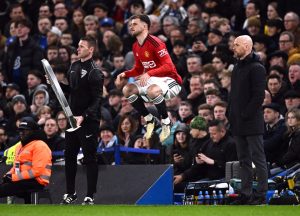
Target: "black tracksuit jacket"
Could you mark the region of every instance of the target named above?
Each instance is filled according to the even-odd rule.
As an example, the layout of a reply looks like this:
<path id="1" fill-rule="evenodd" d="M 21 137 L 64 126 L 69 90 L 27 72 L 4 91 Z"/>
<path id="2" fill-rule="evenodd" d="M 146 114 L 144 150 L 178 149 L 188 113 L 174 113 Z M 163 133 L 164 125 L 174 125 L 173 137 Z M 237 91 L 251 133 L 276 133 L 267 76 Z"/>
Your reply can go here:
<path id="1" fill-rule="evenodd" d="M 101 103 L 101 99 L 103 91 L 103 74 L 99 68 L 95 64 L 91 58 L 85 62 L 77 61 L 72 64 L 68 72 L 68 76 L 70 91 L 69 100 L 69 104 L 74 116 L 83 116 L 85 120 L 100 121 L 101 113 L 101 108 L 100 110 Z"/>

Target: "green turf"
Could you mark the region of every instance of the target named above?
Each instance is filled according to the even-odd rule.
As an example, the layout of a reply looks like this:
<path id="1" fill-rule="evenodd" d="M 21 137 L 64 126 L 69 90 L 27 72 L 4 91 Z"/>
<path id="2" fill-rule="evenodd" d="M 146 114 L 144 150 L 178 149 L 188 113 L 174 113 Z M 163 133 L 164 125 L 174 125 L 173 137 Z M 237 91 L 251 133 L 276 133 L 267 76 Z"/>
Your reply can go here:
<path id="1" fill-rule="evenodd" d="M 140 215 L 144 216 L 191 216 L 195 215 L 200 216 L 206 216 L 210 215 L 217 216 L 225 216 L 234 215 L 239 216 L 241 215 L 250 216 L 300 216 L 300 206 L 138 206 L 102 205 L 86 206 L 74 205 L 70 206 L 48 205 L 27 206 L 25 205 L 0 205 L 0 216 L 5 216 L 9 215 L 18 216 L 75 216 L 79 215 L 86 216 L 126 216 Z"/>

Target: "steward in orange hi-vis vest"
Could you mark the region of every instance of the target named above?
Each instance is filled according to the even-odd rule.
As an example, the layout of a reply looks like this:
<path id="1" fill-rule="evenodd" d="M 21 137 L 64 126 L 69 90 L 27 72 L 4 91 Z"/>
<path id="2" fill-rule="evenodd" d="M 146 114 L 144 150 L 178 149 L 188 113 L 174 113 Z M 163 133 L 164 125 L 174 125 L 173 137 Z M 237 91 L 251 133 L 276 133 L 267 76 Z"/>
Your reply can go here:
<path id="1" fill-rule="evenodd" d="M 46 143 L 42 141 L 43 136 L 38 124 L 30 117 L 25 117 L 21 119 L 18 130 L 19 130 L 20 142 L 21 144 L 16 146 L 15 153 L 15 157 L 14 161 L 13 166 L 3 177 L 3 183 L 0 184 L 0 197 L 13 196 L 15 195 L 24 198 L 26 204 L 31 204 L 31 199 L 30 192 L 42 190 L 44 186 L 48 185 L 50 180 L 51 174 L 52 158 L 52 154 L 50 149 Z"/>
<path id="2" fill-rule="evenodd" d="M 40 184 L 44 185 L 48 185 L 50 180 L 51 172 L 51 151 L 46 143 L 40 140 L 34 140 L 24 146 L 20 145 L 16 147 L 16 155 L 13 167 L 9 172 L 12 176 L 12 181 L 18 181 L 26 179 L 31 179 L 35 178 Z"/>

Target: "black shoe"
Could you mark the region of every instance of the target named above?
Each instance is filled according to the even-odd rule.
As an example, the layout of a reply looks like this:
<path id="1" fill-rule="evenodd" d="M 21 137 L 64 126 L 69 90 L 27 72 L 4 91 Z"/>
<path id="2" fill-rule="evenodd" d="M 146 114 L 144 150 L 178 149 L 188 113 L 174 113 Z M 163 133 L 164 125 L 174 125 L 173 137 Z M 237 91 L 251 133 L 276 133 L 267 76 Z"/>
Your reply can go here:
<path id="1" fill-rule="evenodd" d="M 261 196 L 257 197 L 259 196 L 252 196 L 251 200 L 248 202 L 248 205 L 265 205 L 267 204 L 266 199 L 266 198 L 264 195 L 263 197 Z"/>
<path id="2" fill-rule="evenodd" d="M 249 205 L 249 201 L 251 200 L 251 196 L 248 196 L 242 195 L 240 196 L 230 203 L 230 205 Z"/>
<path id="3" fill-rule="evenodd" d="M 77 194 L 75 193 L 73 194 L 64 194 L 62 202 L 59 204 L 66 205 L 71 204 L 75 202 L 77 199 Z"/>

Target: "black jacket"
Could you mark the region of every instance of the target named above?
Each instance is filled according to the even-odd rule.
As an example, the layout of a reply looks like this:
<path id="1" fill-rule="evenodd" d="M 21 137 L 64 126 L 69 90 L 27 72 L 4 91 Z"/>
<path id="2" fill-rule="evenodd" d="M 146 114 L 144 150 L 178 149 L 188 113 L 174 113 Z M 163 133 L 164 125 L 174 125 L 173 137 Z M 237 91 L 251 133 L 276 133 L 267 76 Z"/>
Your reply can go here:
<path id="1" fill-rule="evenodd" d="M 281 154 L 283 146 L 282 145 L 282 139 L 286 130 L 285 122 L 284 119 L 280 119 L 272 128 L 268 128 L 268 125 L 265 125 L 265 131 L 263 136 L 264 142 L 264 148 L 266 156 L 267 162 L 270 162 L 272 165 L 272 163 L 277 161 L 279 156 Z"/>
<path id="2" fill-rule="evenodd" d="M 189 145 L 190 153 L 190 154 L 193 159 L 193 161 L 195 157 L 198 153 L 203 147 L 204 146 L 205 146 L 207 142 L 210 142 L 210 136 L 208 132 L 207 135 L 201 138 L 191 138 Z"/>
<path id="3" fill-rule="evenodd" d="M 182 173 L 186 170 L 190 168 L 192 164 L 193 159 L 191 155 L 189 150 L 189 146 L 185 148 L 182 148 L 181 146 L 173 144 L 172 153 L 172 161 L 174 168 L 174 175 L 178 175 Z M 175 154 L 181 155 L 183 158 L 183 160 L 181 162 L 177 163 L 175 163 L 173 158 Z"/>
<path id="4" fill-rule="evenodd" d="M 251 53 L 244 59 L 237 62 L 233 70 L 231 80 L 231 89 L 229 97 L 229 119 L 231 127 L 231 131 L 234 136 L 245 136 L 263 134 L 264 130 L 264 123 L 262 105 L 264 99 L 265 91 L 264 93 L 266 80 L 265 79 L 265 74 L 266 74 L 264 66 L 260 63 L 257 54 Z"/>
<path id="5" fill-rule="evenodd" d="M 225 166 L 227 161 L 233 161 L 237 160 L 237 155 L 234 141 L 231 137 L 226 134 L 218 143 L 215 143 L 211 140 L 204 145 L 200 150 L 199 148 L 199 153 L 202 153 L 208 157 L 214 160 L 214 165 L 203 164 L 199 164 L 195 163 L 190 169 L 184 172 L 183 177 L 185 181 L 193 181 L 205 178 L 207 178 L 211 180 L 216 179 L 225 178 Z"/>
<path id="6" fill-rule="evenodd" d="M 284 140 L 284 148 L 283 153 L 278 162 L 278 165 L 282 166 L 286 168 L 287 168 L 291 167 L 297 163 L 300 163 L 300 130 L 298 129 L 287 135 L 286 136 Z"/>
<path id="7" fill-rule="evenodd" d="M 30 36 L 27 40 L 23 41 L 23 45 L 21 46 L 18 39 L 13 42 L 8 48 L 7 52 L 4 56 L 3 64 L 3 68 L 6 76 L 9 82 L 17 82 L 20 86 L 22 91 L 24 91 L 26 86 L 27 75 L 29 71 L 30 70 L 35 69 L 41 71 L 42 71 L 42 65 L 41 61 L 43 58 L 43 51 L 31 37 Z M 13 80 L 13 71 L 15 60 L 19 55 L 20 59 L 20 63 L 21 77 L 17 80 Z"/>
<path id="8" fill-rule="evenodd" d="M 51 150 L 52 152 L 59 151 L 64 151 L 65 149 L 65 139 L 58 134 L 55 134 L 53 137 L 49 138 L 48 137 L 45 141 Z M 55 162 L 57 159 L 64 158 L 64 156 L 52 156 L 52 162 Z"/>
<path id="9" fill-rule="evenodd" d="M 187 101 L 191 104 L 193 109 L 193 113 L 194 115 L 198 115 L 198 109 L 199 105 L 206 103 L 206 99 L 204 93 L 201 93 L 199 96 L 193 99 L 187 99 Z"/>
<path id="10" fill-rule="evenodd" d="M 68 72 L 68 76 L 70 87 L 69 104 L 74 116 L 83 116 L 85 120 L 100 121 L 101 111 L 101 99 L 103 91 L 103 74 L 99 68 L 97 67 L 92 59 L 90 59 L 84 62 L 77 61 L 72 64 Z"/>
<path id="11" fill-rule="evenodd" d="M 61 151 L 65 150 L 65 139 L 58 134 L 55 134 L 53 137 L 49 138 L 48 137 L 45 141 L 53 153 L 54 150 L 55 151 Z"/>

